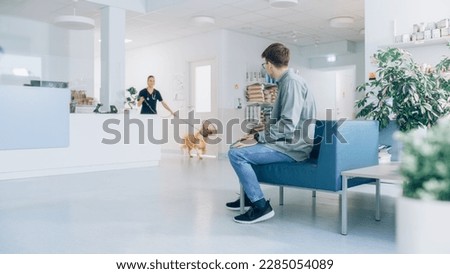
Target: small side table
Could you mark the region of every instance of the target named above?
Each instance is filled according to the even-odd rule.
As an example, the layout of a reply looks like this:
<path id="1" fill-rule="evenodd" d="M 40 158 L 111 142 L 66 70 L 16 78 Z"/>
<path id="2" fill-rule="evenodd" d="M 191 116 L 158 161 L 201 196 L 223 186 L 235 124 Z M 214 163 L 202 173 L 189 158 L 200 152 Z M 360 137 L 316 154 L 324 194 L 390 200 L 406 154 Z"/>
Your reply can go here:
<path id="1" fill-rule="evenodd" d="M 386 183 L 401 184 L 403 183 L 403 179 L 399 172 L 400 168 L 400 162 L 391 162 L 389 163 L 381 164 L 373 166 L 362 168 L 349 170 L 341 172 L 342 180 L 342 194 L 341 196 L 342 200 L 341 207 L 342 211 L 341 216 L 341 234 L 346 235 L 347 233 L 347 221 L 348 223 L 347 214 L 348 216 L 347 207 L 347 202 L 348 179 L 357 177 L 362 178 L 371 178 L 375 180 L 376 190 L 376 207 L 375 218 L 378 222 L 380 219 L 380 206 L 381 202 L 380 191 L 380 182 Z"/>

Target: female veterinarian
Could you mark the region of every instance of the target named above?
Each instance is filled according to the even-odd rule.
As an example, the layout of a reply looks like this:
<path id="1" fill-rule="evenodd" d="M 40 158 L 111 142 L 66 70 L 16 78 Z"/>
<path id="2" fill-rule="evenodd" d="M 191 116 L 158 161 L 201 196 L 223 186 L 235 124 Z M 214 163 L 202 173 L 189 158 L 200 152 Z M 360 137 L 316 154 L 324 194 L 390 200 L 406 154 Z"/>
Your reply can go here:
<path id="1" fill-rule="evenodd" d="M 147 87 L 141 90 L 138 95 L 139 100 L 138 101 L 138 107 L 141 107 L 141 114 L 157 114 L 157 101 L 160 101 L 164 108 L 168 110 L 171 114 L 171 115 L 175 116 L 175 114 L 168 105 L 164 102 L 160 92 L 154 88 L 155 84 L 155 77 L 151 74 L 147 79 Z"/>

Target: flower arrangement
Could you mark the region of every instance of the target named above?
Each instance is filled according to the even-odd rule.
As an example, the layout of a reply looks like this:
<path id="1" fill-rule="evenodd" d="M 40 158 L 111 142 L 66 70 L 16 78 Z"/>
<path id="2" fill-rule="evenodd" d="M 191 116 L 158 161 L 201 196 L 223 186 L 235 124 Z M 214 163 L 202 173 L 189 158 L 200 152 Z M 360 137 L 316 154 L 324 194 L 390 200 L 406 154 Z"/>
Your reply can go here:
<path id="1" fill-rule="evenodd" d="M 408 133 L 402 133 L 399 138 L 404 142 L 402 162 L 401 165 L 401 173 L 405 179 L 403 187 L 403 196 L 419 199 L 428 200 L 433 200 L 450 201 L 450 117 L 440 119 L 436 125 L 426 131 L 412 131 Z"/>

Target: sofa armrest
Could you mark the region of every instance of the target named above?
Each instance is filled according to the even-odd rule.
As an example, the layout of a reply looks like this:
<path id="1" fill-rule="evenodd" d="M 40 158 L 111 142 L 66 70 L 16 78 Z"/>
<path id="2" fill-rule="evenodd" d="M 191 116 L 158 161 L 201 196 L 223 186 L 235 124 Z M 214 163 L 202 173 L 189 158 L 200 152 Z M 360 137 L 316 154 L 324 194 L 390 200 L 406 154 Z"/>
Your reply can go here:
<path id="1" fill-rule="evenodd" d="M 345 170 L 369 166 L 378 164 L 378 139 L 379 133 L 377 121 L 367 120 L 347 120 L 345 121 L 324 121 L 325 128 L 324 129 L 318 160 L 318 166 L 320 170 L 318 171 L 317 182 L 321 189 L 336 191 L 341 190 L 341 178 L 340 173 Z"/>

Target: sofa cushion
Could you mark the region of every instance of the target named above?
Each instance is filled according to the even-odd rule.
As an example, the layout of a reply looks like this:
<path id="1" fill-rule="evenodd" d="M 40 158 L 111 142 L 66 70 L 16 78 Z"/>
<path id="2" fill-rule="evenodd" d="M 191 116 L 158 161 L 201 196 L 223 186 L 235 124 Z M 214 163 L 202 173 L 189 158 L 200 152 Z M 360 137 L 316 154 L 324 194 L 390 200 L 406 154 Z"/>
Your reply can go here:
<path id="1" fill-rule="evenodd" d="M 307 160 L 302 162 L 282 163 L 277 163 L 262 165 L 257 165 L 253 166 L 253 170 L 254 169 L 259 181 L 263 183 L 276 184 L 289 186 L 293 186 L 311 188 L 316 188 L 316 184 L 317 164 L 316 160 Z"/>

